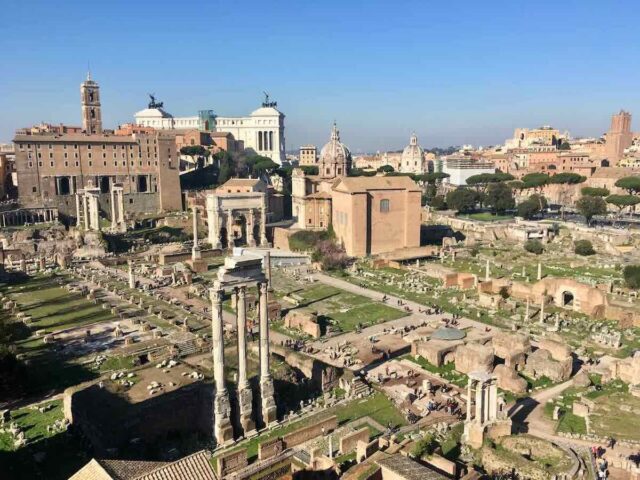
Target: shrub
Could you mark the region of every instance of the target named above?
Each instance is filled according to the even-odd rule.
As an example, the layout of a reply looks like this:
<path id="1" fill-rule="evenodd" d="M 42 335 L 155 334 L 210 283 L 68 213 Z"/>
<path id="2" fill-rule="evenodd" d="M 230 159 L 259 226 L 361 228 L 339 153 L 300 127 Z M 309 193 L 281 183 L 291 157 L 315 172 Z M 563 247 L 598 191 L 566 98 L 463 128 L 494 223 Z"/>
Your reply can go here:
<path id="1" fill-rule="evenodd" d="M 331 239 L 331 232 L 327 231 L 316 231 L 302 230 L 295 233 L 289 237 L 289 246 L 292 251 L 305 251 L 312 250 L 320 241 Z"/>
<path id="2" fill-rule="evenodd" d="M 542 254 L 544 250 L 544 248 L 542 244 L 539 240 L 528 240 L 524 245 L 524 249 L 529 252 L 538 255 Z"/>
<path id="3" fill-rule="evenodd" d="M 443 210 L 447 208 L 446 202 L 445 201 L 445 197 L 442 195 L 436 195 L 436 196 L 432 198 L 429 205 L 434 209 L 437 210 Z"/>
<path id="4" fill-rule="evenodd" d="M 579 255 L 586 256 L 592 255 L 596 253 L 591 242 L 588 240 L 579 240 L 574 243 L 574 252 Z"/>
<path id="5" fill-rule="evenodd" d="M 419 459 L 426 455 L 427 456 L 432 455 L 438 445 L 432 433 L 427 433 L 423 438 L 416 442 L 414 446 L 411 451 L 411 456 L 415 458 Z"/>
<path id="6" fill-rule="evenodd" d="M 640 265 L 629 265 L 624 267 L 623 275 L 625 282 L 629 288 L 638 289 L 640 288 Z"/>

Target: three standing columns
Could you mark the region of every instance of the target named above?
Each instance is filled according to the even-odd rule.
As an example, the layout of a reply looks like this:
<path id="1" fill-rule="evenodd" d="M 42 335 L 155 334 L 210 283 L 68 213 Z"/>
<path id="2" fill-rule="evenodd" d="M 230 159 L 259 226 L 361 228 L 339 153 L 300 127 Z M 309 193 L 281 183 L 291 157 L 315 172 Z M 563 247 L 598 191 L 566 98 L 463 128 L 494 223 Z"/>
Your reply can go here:
<path id="1" fill-rule="evenodd" d="M 224 289 L 219 287 L 210 289 L 210 296 L 212 304 L 212 342 L 214 369 L 215 390 L 214 405 L 214 435 L 218 444 L 223 445 L 233 440 L 233 432 L 229 394 L 225 384 L 224 371 L 224 335 L 222 302 Z M 255 433 L 255 422 L 253 418 L 253 395 L 247 376 L 246 311 L 246 286 L 240 286 L 234 290 L 237 300 L 238 365 L 238 395 L 240 423 L 246 436 Z M 269 362 L 268 287 L 267 282 L 258 283 L 259 294 L 259 310 L 260 384 L 262 420 L 266 427 L 277 421 L 277 412 L 275 400 L 273 379 L 270 373 Z"/>

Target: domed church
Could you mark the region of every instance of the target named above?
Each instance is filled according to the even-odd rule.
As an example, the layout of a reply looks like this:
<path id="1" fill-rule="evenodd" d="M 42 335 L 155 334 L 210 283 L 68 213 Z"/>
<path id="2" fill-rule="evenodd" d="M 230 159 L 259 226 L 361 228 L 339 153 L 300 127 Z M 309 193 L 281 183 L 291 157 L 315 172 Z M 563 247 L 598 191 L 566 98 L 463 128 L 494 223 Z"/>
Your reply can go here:
<path id="1" fill-rule="evenodd" d="M 409 145 L 405 147 L 402 153 L 400 165 L 400 171 L 404 173 L 409 173 L 420 174 L 424 173 L 424 151 L 418 144 L 416 133 L 412 133 Z"/>
<path id="2" fill-rule="evenodd" d="M 322 147 L 318 166 L 319 170 L 319 177 L 325 179 L 346 176 L 351 169 L 352 161 L 352 157 L 350 151 L 344 144 L 340 142 L 340 135 L 335 121 L 332 128 L 330 141 Z"/>

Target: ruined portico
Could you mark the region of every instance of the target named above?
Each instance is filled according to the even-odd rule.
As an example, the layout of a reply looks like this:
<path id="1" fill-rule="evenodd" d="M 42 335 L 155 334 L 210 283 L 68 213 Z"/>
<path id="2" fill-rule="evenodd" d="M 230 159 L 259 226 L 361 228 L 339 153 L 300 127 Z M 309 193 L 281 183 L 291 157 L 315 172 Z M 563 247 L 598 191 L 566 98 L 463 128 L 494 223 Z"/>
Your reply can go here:
<path id="1" fill-rule="evenodd" d="M 247 376 L 246 313 L 246 288 L 257 287 L 259 291 L 259 329 L 260 363 L 261 418 L 266 427 L 277 421 L 273 381 L 269 368 L 268 292 L 267 279 L 263 271 L 261 258 L 247 255 L 226 257 L 225 264 L 219 269 L 214 285 L 210 290 L 212 305 L 212 342 L 215 386 L 214 411 L 214 435 L 218 444 L 222 445 L 231 442 L 234 437 L 229 396 L 225 383 L 224 374 L 225 361 L 224 354 L 224 337 L 222 304 L 224 293 L 229 291 L 235 296 L 238 343 L 238 392 L 240 423 L 246 436 L 255 432 L 255 422 L 252 409 L 252 393 Z"/>
<path id="2" fill-rule="evenodd" d="M 99 201 L 100 189 L 95 187 L 90 186 L 84 189 L 81 189 L 75 194 L 77 227 L 85 231 L 90 230 L 100 231 L 99 212 Z"/>
<path id="3" fill-rule="evenodd" d="M 467 387 L 467 399 L 466 418 L 464 424 L 463 442 L 474 448 L 482 447 L 486 433 L 492 439 L 511 434 L 511 420 L 507 418 L 506 412 L 499 408 L 499 402 L 497 380 L 495 375 L 482 372 L 470 372 Z"/>
<path id="4" fill-rule="evenodd" d="M 110 193 L 111 197 L 110 199 L 111 209 L 111 227 L 113 231 L 126 232 L 126 226 L 124 214 L 125 207 L 124 206 L 124 189 L 122 184 L 113 184 Z"/>
<path id="5" fill-rule="evenodd" d="M 219 192 L 207 194 L 206 201 L 208 228 L 208 240 L 213 249 L 222 248 L 224 242 L 229 249 L 235 247 L 237 242 L 250 247 L 261 246 L 269 246 L 266 234 L 267 210 L 267 197 L 265 192 Z"/>

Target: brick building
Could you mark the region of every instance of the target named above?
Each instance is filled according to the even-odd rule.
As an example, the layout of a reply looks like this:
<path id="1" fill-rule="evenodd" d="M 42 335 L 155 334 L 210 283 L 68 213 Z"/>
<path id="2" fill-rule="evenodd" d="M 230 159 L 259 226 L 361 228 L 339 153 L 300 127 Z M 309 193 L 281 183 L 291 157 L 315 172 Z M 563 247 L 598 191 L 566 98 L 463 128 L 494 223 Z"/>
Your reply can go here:
<path id="1" fill-rule="evenodd" d="M 61 215 L 75 216 L 75 193 L 84 188 L 96 187 L 100 189 L 99 207 L 108 217 L 110 210 L 110 193 L 114 185 L 123 185 L 126 214 L 132 215 L 181 210 L 182 204 L 180 189 L 178 165 L 179 161 L 174 136 L 151 130 L 145 133 L 133 133 L 118 135 L 103 131 L 99 102 L 98 83 L 89 79 L 81 85 L 82 98 L 83 126 L 99 133 L 88 133 L 86 129 L 79 132 L 73 128 L 69 134 L 63 127 L 46 131 L 35 129 L 22 129 L 17 132 L 14 139 L 16 154 L 15 166 L 17 175 L 19 200 L 22 207 L 45 207 L 58 208 Z"/>

